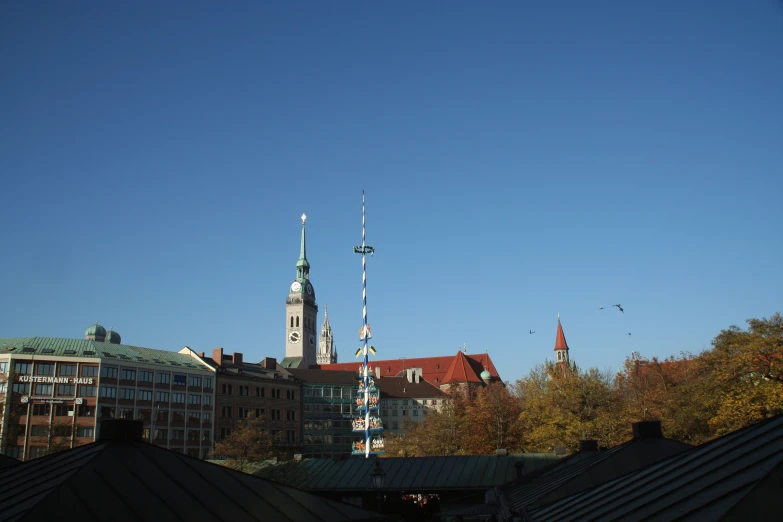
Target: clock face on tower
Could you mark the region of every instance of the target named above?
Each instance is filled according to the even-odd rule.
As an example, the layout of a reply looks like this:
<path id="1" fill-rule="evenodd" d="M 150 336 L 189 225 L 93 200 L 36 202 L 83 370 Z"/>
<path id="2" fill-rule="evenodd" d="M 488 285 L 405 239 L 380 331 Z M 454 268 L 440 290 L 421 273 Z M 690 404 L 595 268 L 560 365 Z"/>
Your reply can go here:
<path id="1" fill-rule="evenodd" d="M 299 292 L 301 289 L 301 284 L 297 281 L 296 281 L 292 283 L 291 287 L 291 291 L 294 292 Z"/>
<path id="2" fill-rule="evenodd" d="M 312 295 L 313 291 L 313 287 L 312 287 L 311 283 L 308 282 L 306 287 L 306 291 L 308 295 Z"/>
<path id="3" fill-rule="evenodd" d="M 294 344 L 299 342 L 300 340 L 300 332 L 295 330 L 290 333 L 289 338 L 289 342 Z"/>

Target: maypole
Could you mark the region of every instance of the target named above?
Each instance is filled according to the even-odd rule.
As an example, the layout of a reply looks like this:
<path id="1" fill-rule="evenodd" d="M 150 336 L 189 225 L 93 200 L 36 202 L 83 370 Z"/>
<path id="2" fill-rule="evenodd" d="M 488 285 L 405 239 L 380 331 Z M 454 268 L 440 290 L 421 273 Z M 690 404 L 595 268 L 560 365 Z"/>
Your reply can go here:
<path id="1" fill-rule="evenodd" d="M 354 252 L 362 255 L 362 279 L 363 323 L 360 329 L 360 339 L 364 345 L 357 350 L 356 357 L 363 353 L 363 365 L 360 369 L 359 381 L 360 380 L 359 390 L 356 401 L 359 416 L 353 419 L 353 432 L 364 432 L 364 442 L 358 441 L 354 443 L 352 453 L 358 455 L 364 454 L 366 459 L 371 454 L 383 453 L 384 445 L 381 433 L 383 428 L 381 419 L 378 413 L 379 403 L 379 395 L 369 365 L 369 352 L 375 353 L 375 348 L 369 345 L 371 333 L 367 315 L 366 266 L 366 254 L 374 254 L 374 247 L 366 245 L 365 210 L 365 198 L 363 190 L 362 195 L 362 245 L 354 247 Z"/>

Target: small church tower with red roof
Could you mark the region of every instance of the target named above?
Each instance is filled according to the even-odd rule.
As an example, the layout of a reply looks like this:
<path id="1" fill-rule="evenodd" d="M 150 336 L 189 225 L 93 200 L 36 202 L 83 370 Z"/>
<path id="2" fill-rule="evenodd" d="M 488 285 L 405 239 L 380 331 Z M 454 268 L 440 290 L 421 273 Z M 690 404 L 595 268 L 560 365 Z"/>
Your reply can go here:
<path id="1" fill-rule="evenodd" d="M 555 361 L 559 368 L 564 371 L 569 362 L 569 350 L 560 320 L 560 314 L 558 314 L 558 322 L 557 327 L 556 340 L 554 349 L 555 353 Z"/>

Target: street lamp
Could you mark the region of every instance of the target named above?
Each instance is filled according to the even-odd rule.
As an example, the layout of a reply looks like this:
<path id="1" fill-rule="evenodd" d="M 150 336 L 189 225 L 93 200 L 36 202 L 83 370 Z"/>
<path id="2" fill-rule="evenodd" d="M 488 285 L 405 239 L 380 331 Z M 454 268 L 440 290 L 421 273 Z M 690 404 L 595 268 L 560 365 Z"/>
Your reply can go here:
<path id="1" fill-rule="evenodd" d="M 385 478 L 386 472 L 382 469 L 380 460 L 376 456 L 374 468 L 371 474 L 372 484 L 376 491 L 377 501 L 377 511 L 380 512 L 381 510 L 381 491 L 384 485 Z"/>

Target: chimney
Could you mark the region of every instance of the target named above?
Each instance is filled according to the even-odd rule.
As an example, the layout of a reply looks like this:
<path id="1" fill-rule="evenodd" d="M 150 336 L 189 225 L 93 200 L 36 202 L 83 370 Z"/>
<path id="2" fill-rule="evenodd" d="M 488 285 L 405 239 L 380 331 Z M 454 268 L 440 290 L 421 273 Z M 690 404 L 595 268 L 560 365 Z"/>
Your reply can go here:
<path id="1" fill-rule="evenodd" d="M 658 439 L 663 438 L 660 421 L 644 421 L 632 423 L 633 435 L 633 440 Z"/>
<path id="2" fill-rule="evenodd" d="M 212 354 L 212 358 L 215 363 L 219 366 L 222 366 L 223 362 L 223 348 L 221 347 L 222 348 L 217 348 L 213 349 Z"/>
<path id="3" fill-rule="evenodd" d="M 243 354 L 238 352 L 235 352 L 232 357 L 232 360 L 233 364 L 237 365 L 241 365 L 243 361 Z"/>
<path id="4" fill-rule="evenodd" d="M 204 353 L 203 351 L 198 353 L 199 357 L 204 358 L 205 356 L 205 351 Z"/>
<path id="5" fill-rule="evenodd" d="M 598 451 L 598 440 L 579 440 L 579 451 Z"/>
<path id="6" fill-rule="evenodd" d="M 416 370 L 415 377 L 415 382 L 418 383 L 420 382 L 420 378 L 422 377 L 422 370 L 421 368 L 417 368 Z"/>
<path id="7" fill-rule="evenodd" d="M 276 368 L 276 358 L 266 357 L 263 360 L 263 365 L 264 369 L 273 370 L 277 369 Z"/>
<path id="8" fill-rule="evenodd" d="M 380 366 L 379 366 L 375 368 L 375 375 L 376 377 L 380 377 L 381 375 L 381 370 Z"/>
<path id="9" fill-rule="evenodd" d="M 514 465 L 515 467 L 515 476 L 517 479 L 522 478 L 522 477 L 524 473 L 524 462 L 521 458 L 520 460 L 516 461 Z"/>
<path id="10" fill-rule="evenodd" d="M 100 426 L 99 441 L 106 441 L 111 440 L 115 441 L 134 442 L 143 441 L 143 421 L 139 420 L 119 419 L 108 419 L 100 422 Z"/>

